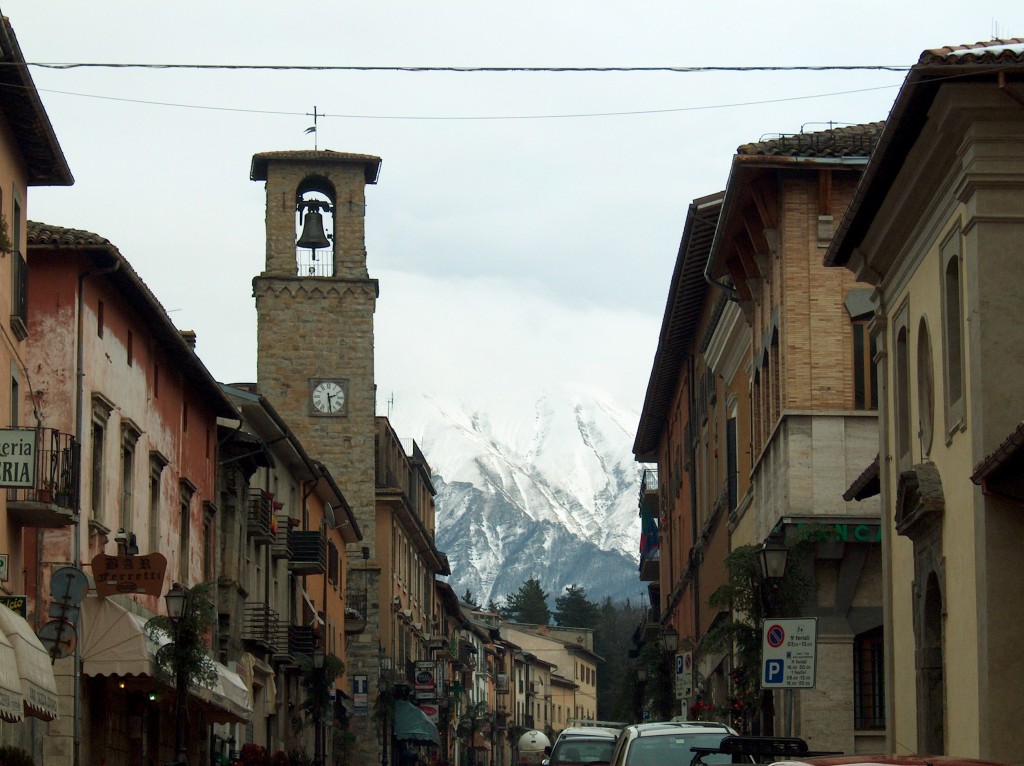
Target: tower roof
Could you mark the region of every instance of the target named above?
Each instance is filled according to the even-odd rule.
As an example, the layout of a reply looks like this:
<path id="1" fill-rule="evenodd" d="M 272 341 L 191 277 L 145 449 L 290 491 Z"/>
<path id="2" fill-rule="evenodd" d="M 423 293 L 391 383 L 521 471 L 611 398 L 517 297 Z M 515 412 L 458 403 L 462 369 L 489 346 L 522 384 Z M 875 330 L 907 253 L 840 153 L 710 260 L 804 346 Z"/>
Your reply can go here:
<path id="1" fill-rule="evenodd" d="M 355 164 L 360 164 L 364 166 L 365 180 L 367 184 L 376 184 L 382 160 L 378 157 L 369 155 L 339 152 L 331 150 L 292 150 L 288 151 L 263 152 L 254 155 L 252 159 L 250 178 L 254 181 L 267 180 L 267 169 L 270 162 L 281 163 Z"/>

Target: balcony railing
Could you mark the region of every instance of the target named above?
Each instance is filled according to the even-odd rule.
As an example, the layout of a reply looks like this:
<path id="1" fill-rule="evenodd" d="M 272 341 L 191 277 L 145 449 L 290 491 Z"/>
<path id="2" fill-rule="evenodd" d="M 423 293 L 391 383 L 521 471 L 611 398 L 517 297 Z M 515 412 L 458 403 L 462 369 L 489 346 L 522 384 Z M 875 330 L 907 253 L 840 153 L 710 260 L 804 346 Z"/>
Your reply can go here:
<path id="1" fill-rule="evenodd" d="M 243 641 L 251 642 L 264 651 L 273 654 L 279 654 L 282 649 L 280 621 L 278 612 L 270 608 L 264 602 L 247 602 L 245 606 L 243 626 L 241 637 Z"/>
<path id="2" fill-rule="evenodd" d="M 319 531 L 289 531 L 288 536 L 291 549 L 291 555 L 288 562 L 290 571 L 297 574 L 326 574 L 327 562 L 327 549 L 325 536 Z"/>
<path id="3" fill-rule="evenodd" d="M 271 544 L 271 554 L 273 558 L 290 558 L 292 554 L 290 531 L 291 522 L 287 514 L 279 514 L 277 517 L 277 529 Z"/>
<path id="4" fill-rule="evenodd" d="M 277 526 L 273 511 L 273 499 L 271 495 L 263 490 L 256 488 L 249 491 L 247 515 L 247 527 L 249 535 L 258 543 L 274 542 Z"/>
<path id="5" fill-rule="evenodd" d="M 73 435 L 48 428 L 31 429 L 11 429 L 6 431 L 16 441 L 34 442 L 33 448 L 35 457 L 33 485 L 7 489 L 7 506 L 9 518 L 24 526 L 37 527 L 62 527 L 75 523 L 79 509 L 80 457 L 80 446 Z"/>
<path id="6" fill-rule="evenodd" d="M 311 656 L 316 643 L 313 628 L 308 626 L 289 625 L 282 625 L 280 633 L 279 651 L 275 653 L 274 660 L 278 663 L 297 667 L 298 663 L 297 659 L 300 655 Z"/>

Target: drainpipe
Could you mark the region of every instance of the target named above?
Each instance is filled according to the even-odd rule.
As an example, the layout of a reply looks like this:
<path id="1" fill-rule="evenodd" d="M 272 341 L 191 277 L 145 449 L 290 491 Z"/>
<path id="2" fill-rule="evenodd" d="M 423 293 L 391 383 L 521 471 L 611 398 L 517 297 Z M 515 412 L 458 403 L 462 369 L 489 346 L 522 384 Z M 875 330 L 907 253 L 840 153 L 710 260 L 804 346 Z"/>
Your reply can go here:
<path id="1" fill-rule="evenodd" d="M 75 430 L 80 443 L 84 440 L 83 434 L 84 422 L 83 410 L 84 390 L 84 285 L 87 277 L 110 274 L 120 269 L 120 260 L 115 258 L 112 266 L 80 272 L 78 282 L 76 345 L 76 421 Z M 81 666 L 80 643 L 76 642 L 74 653 L 74 667 L 73 762 L 74 766 L 80 766 L 81 752 Z M 81 496 L 79 492 L 79 506 L 73 533 L 73 566 L 81 570 Z M 81 463 L 79 459 L 79 471 L 81 471 Z"/>

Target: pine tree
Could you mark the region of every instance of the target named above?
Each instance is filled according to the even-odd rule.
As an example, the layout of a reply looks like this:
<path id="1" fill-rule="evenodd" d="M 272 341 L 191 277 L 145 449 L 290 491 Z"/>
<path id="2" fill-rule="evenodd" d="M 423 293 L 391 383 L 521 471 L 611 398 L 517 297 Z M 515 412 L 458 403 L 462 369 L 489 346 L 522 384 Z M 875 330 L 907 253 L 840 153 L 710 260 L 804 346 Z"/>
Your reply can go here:
<path id="1" fill-rule="evenodd" d="M 584 587 L 573 584 L 566 587 L 564 594 L 556 599 L 555 603 L 556 609 L 553 616 L 556 624 L 563 627 L 596 628 L 600 620 L 600 610 L 597 604 L 587 599 Z"/>
<path id="2" fill-rule="evenodd" d="M 541 625 L 549 625 L 551 618 L 551 612 L 547 603 L 548 594 L 542 590 L 539 580 L 535 577 L 528 578 L 517 592 L 509 595 L 499 611 L 502 618 L 512 622 Z"/>
<path id="3" fill-rule="evenodd" d="M 471 591 L 468 588 L 462 598 L 462 602 L 467 605 L 474 608 L 479 608 L 479 605 L 476 601 Z"/>

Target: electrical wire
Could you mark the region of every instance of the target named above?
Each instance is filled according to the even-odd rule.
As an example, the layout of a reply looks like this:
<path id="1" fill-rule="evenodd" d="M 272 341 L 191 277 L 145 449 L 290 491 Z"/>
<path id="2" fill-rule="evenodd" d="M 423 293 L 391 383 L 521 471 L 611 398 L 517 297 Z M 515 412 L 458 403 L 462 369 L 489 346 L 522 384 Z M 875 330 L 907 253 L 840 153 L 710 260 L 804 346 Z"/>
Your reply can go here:
<path id="1" fill-rule="evenodd" d="M 26 62 L 26 66 L 53 69 L 103 68 L 118 69 L 164 69 L 276 71 L 340 71 L 363 72 L 442 73 L 686 73 L 719 72 L 875 71 L 907 72 L 911 65 L 841 65 L 751 66 L 649 66 L 575 67 L 539 67 L 521 66 L 499 67 L 412 66 L 300 65 L 244 64 L 132 63 L 94 62 Z M 0 65 L 21 65 L 16 62 L 0 62 Z"/>
<path id="2" fill-rule="evenodd" d="M 324 118 L 375 120 L 420 121 L 500 121 L 570 119 L 651 115 L 714 110 L 773 104 L 849 95 L 899 87 L 899 83 L 849 90 L 751 101 L 655 109 L 576 113 L 521 115 L 387 115 L 332 113 L 318 114 Z M 308 112 L 231 107 L 191 104 L 82 93 L 44 88 L 37 88 L 39 92 L 136 104 L 186 109 L 284 116 L 311 116 Z"/>

